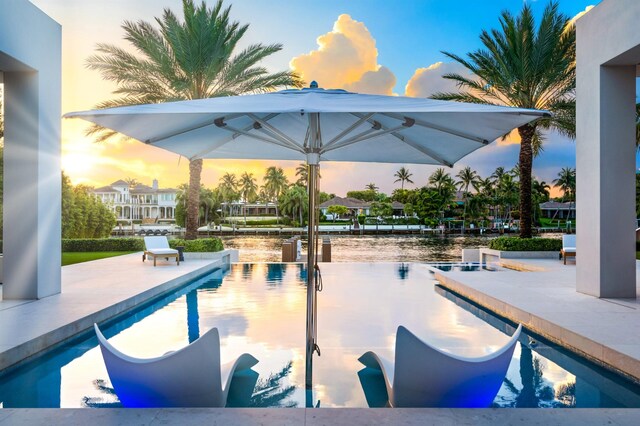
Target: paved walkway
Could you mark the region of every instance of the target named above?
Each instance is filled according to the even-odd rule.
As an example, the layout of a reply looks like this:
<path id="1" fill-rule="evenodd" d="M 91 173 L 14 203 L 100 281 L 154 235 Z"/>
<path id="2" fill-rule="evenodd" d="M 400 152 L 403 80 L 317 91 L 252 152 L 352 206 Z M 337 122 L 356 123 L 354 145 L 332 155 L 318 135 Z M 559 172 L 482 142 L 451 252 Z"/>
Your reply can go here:
<path id="1" fill-rule="evenodd" d="M 362 425 L 455 426 L 535 425 L 548 426 L 578 424 L 584 426 L 607 425 L 636 426 L 640 417 L 640 409 L 383 409 L 353 409 L 345 408 L 289 409 L 285 408 L 263 409 L 256 408 L 246 409 L 223 408 L 219 409 L 115 409 L 12 409 L 0 410 L 0 424 L 16 426 L 62 424 L 70 426 L 89 424 L 93 426 L 110 425 L 207 425 L 242 426 L 261 425 L 296 426 L 301 425 L 314 426 L 343 425 L 358 426 Z"/>
<path id="2" fill-rule="evenodd" d="M 564 265 L 558 260 L 529 260 L 513 261 L 509 260 L 502 266 L 510 266 L 521 270 L 502 270 L 494 272 L 437 272 L 436 277 L 442 285 L 513 321 L 521 323 L 538 334 L 575 351 L 597 362 L 624 374 L 640 383 L 640 299 L 601 299 L 576 292 L 575 288 L 576 278 L 575 263 Z M 638 274 L 640 278 L 640 268 L 637 263 Z M 640 284 L 637 291 L 640 297 Z"/>
<path id="3" fill-rule="evenodd" d="M 12 300 L 0 300 L 0 370 L 12 365 L 49 347 L 65 340 L 92 327 L 94 322 L 100 323 L 149 299 L 171 290 L 193 278 L 214 269 L 222 264 L 221 259 L 189 259 L 178 266 L 173 262 L 158 260 L 157 267 L 153 267 L 153 262 L 141 262 L 141 253 L 137 253 L 62 267 L 62 293 L 37 300 L 20 301 Z"/>

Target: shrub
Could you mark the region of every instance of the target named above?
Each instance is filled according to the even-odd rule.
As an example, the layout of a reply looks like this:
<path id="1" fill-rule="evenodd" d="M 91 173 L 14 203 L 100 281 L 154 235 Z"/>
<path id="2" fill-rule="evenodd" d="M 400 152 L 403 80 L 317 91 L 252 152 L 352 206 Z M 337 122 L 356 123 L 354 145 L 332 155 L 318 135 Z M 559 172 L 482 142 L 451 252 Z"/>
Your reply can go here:
<path id="1" fill-rule="evenodd" d="M 223 250 L 223 245 L 222 241 L 218 238 L 204 238 L 200 239 L 192 240 L 177 239 L 173 239 L 168 242 L 172 248 L 176 248 L 178 246 L 183 246 L 185 252 L 215 252 Z"/>
<path id="2" fill-rule="evenodd" d="M 62 252 L 100 252 L 123 251 L 140 251 L 144 250 L 144 246 L 143 239 L 137 238 L 106 238 L 102 239 L 62 239 Z"/>
<path id="3" fill-rule="evenodd" d="M 524 239 L 517 237 L 499 237 L 490 241 L 489 248 L 504 251 L 560 251 L 562 247 L 562 242 L 560 239 L 544 238 L 532 238 Z"/>

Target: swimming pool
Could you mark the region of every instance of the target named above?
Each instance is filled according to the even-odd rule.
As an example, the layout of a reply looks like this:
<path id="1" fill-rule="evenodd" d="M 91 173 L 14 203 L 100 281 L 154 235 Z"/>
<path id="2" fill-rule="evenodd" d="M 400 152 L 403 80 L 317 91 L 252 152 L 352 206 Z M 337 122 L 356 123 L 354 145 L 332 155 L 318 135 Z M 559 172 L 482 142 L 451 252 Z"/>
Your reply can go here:
<path id="1" fill-rule="evenodd" d="M 253 368 L 261 375 L 250 406 L 305 407 L 304 372 L 305 341 L 306 271 L 301 264 L 261 264 L 233 264 L 231 269 L 207 275 L 111 324 L 102 325 L 105 334 L 118 349 L 137 357 L 157 356 L 184 346 L 212 327 L 220 329 L 223 362 L 242 352 L 249 352 L 261 361 Z M 425 265 L 403 263 L 321 264 L 324 289 L 319 295 L 318 341 L 322 355 L 314 358 L 314 403 L 324 407 L 366 407 L 367 403 L 357 373 L 362 367 L 357 358 L 368 349 L 392 359 L 397 325 L 403 324 L 420 337 L 444 349 L 467 356 L 477 356 L 491 352 L 506 342 L 514 327 L 439 287 Z M 524 334 L 517 347 L 505 381 L 493 405 L 502 407 L 640 407 L 640 388 L 588 362 Z M 89 334 L 0 376 L 0 397 L 3 407 L 102 407 L 117 406 L 94 335 Z"/>

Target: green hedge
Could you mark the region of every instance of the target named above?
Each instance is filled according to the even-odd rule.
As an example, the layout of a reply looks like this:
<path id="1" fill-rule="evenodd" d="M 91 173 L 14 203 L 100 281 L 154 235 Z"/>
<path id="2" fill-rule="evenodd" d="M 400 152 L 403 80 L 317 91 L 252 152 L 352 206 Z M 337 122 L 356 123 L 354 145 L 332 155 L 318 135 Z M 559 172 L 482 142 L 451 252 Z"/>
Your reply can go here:
<path id="1" fill-rule="evenodd" d="M 144 242 L 143 238 L 108 238 L 104 239 L 62 239 L 62 252 L 132 252 L 144 250 Z M 172 239 L 168 241 L 171 247 L 181 246 L 185 246 L 185 252 L 215 252 L 223 250 L 223 246 L 222 241 L 218 238 L 206 238 L 194 240 Z"/>
<path id="2" fill-rule="evenodd" d="M 560 251 L 562 247 L 562 239 L 542 238 L 532 238 L 524 239 L 517 237 L 499 237 L 490 241 L 489 248 L 502 251 Z"/>
<path id="3" fill-rule="evenodd" d="M 222 241 L 218 238 L 204 238 L 202 239 L 191 240 L 177 239 L 173 239 L 169 241 L 170 246 L 174 248 L 178 246 L 185 246 L 185 252 L 215 252 L 220 251 L 224 249 Z"/>
<path id="4" fill-rule="evenodd" d="M 109 252 L 140 251 L 144 250 L 144 243 L 142 238 L 105 238 L 103 239 L 62 239 L 62 252 Z"/>

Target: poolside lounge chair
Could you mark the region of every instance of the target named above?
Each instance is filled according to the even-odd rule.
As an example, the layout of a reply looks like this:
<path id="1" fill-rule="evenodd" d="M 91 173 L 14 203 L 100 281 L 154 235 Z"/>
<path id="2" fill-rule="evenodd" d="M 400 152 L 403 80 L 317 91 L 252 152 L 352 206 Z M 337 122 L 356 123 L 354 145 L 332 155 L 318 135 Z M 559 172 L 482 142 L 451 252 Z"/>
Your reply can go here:
<path id="1" fill-rule="evenodd" d="M 563 246 L 561 250 L 561 255 L 563 259 L 565 266 L 568 257 L 573 257 L 575 260 L 576 254 L 576 235 L 575 234 L 571 235 L 562 235 L 562 244 Z"/>
<path id="2" fill-rule="evenodd" d="M 223 407 L 227 405 L 229 393 L 234 378 L 233 394 L 243 393 L 248 403 L 258 377 L 257 373 L 250 368 L 259 362 L 251 355 L 244 353 L 233 362 L 224 365 L 220 365 L 220 342 L 217 328 L 213 328 L 189 345 L 179 350 L 156 358 L 146 359 L 133 358 L 122 353 L 112 346 L 103 335 L 97 325 L 93 324 L 98 338 L 105 365 L 116 394 L 124 407 Z M 243 389 L 238 389 L 237 383 L 241 383 Z"/>
<path id="3" fill-rule="evenodd" d="M 143 262 L 145 261 L 147 256 L 153 257 L 154 267 L 156 266 L 156 258 L 159 257 L 168 259 L 171 258 L 175 258 L 178 266 L 180 262 L 178 250 L 172 249 L 170 247 L 166 236 L 146 236 L 144 239 L 146 249 L 143 254 L 142 258 Z"/>
<path id="4" fill-rule="evenodd" d="M 367 352 L 358 359 L 366 367 L 358 373 L 364 388 L 367 384 L 384 383 L 381 391 L 369 392 L 365 389 L 365 394 L 370 405 L 398 407 L 488 408 L 500 389 L 510 363 L 516 343 L 521 334 L 521 324 L 507 343 L 501 348 L 491 354 L 476 358 L 467 358 L 442 351 L 422 341 L 403 326 L 398 327 L 396 339 L 395 365 L 391 364 L 372 352 Z"/>

